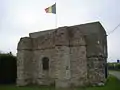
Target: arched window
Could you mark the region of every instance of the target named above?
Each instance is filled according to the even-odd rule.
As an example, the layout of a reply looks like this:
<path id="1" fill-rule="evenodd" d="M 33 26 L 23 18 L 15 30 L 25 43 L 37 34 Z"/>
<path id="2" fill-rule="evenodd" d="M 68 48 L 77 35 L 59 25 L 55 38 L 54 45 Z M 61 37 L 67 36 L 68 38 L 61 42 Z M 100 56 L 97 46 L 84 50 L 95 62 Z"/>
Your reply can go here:
<path id="1" fill-rule="evenodd" d="M 49 70 L 49 58 L 45 57 L 42 59 L 43 70 Z"/>

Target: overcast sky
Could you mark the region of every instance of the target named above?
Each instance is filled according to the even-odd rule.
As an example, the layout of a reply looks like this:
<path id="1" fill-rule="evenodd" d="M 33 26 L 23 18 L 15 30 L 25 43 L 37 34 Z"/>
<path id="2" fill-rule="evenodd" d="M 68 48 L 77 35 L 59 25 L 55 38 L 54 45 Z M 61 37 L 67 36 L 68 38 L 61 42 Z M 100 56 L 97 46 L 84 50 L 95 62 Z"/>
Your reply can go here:
<path id="1" fill-rule="evenodd" d="M 116 27 L 120 22 L 120 0 L 0 0 L 0 51 L 4 52 L 8 52 L 12 51 L 12 53 L 16 54 L 17 50 L 16 50 L 18 42 L 19 41 L 21 37 L 28 36 L 30 32 L 42 31 L 45 30 L 55 28 L 55 20 L 56 16 L 53 14 L 46 14 L 44 10 L 44 9 L 53 4 L 56 2 L 57 2 L 57 18 L 58 26 L 68 26 L 73 25 L 80 24 L 97 21 L 100 21 L 107 33 L 108 33 Z M 118 59 L 120 59 L 120 48 L 119 50 L 120 44 L 120 26 L 116 31 L 110 34 L 107 39 L 108 41 L 108 61 L 115 61 Z"/>

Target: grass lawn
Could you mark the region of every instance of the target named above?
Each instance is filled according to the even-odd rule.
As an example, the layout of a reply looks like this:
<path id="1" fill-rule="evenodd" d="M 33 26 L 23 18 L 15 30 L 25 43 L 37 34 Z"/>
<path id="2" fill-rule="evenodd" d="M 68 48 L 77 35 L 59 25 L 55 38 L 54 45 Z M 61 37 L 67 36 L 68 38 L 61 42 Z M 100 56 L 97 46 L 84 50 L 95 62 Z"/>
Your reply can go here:
<path id="1" fill-rule="evenodd" d="M 111 75 L 108 79 L 108 80 L 105 86 L 99 87 L 86 87 L 82 88 L 68 89 L 64 89 L 67 90 L 120 90 L 120 81 L 116 78 L 112 76 Z M 0 90 L 57 90 L 53 87 L 45 87 L 31 86 L 27 87 L 29 86 L 23 87 L 18 87 L 14 85 L 0 85 Z M 59 90 L 61 90 L 60 88 Z"/>
<path id="2" fill-rule="evenodd" d="M 105 86 L 101 87 L 89 87 L 84 90 L 120 90 L 120 80 L 119 80 L 115 77 L 114 76 L 110 76 L 108 79 L 108 80 Z M 77 90 L 79 90 L 78 88 Z"/>
<path id="3" fill-rule="evenodd" d="M 109 72 L 112 71 L 116 71 L 120 72 L 120 70 L 109 70 Z"/>

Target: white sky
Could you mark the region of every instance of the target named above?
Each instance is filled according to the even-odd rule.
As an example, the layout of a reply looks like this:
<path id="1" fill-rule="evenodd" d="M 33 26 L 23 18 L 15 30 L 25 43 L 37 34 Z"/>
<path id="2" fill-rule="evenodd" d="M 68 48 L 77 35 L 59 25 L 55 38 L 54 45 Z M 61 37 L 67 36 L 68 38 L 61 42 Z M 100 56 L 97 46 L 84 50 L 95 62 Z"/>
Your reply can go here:
<path id="1" fill-rule="evenodd" d="M 18 42 L 19 41 L 21 37 L 28 36 L 30 32 L 42 31 L 43 30 L 55 28 L 55 17 L 57 17 L 53 14 L 46 14 L 44 10 L 44 9 L 53 4 L 56 2 L 57 2 L 57 12 L 58 22 L 58 26 L 68 26 L 73 25 L 80 24 L 97 21 L 100 21 L 103 26 L 107 32 L 109 32 L 115 28 L 120 22 L 120 0 L 0 0 L 0 51 L 4 52 L 8 52 L 12 51 L 12 53 L 16 54 L 17 50 L 16 50 Z M 120 26 L 116 31 L 109 36 L 108 37 L 108 61 L 115 61 L 118 59 L 120 59 L 120 52 L 119 48 L 120 44 Z"/>

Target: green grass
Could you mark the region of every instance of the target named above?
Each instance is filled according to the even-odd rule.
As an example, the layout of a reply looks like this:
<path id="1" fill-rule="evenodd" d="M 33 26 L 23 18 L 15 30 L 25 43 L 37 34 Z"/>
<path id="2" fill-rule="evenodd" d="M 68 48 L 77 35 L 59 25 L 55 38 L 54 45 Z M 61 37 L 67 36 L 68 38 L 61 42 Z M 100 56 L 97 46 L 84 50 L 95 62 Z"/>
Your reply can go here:
<path id="1" fill-rule="evenodd" d="M 84 90 L 120 90 L 120 81 L 115 77 L 114 76 L 110 76 L 108 79 L 108 80 L 105 86 L 101 87 L 89 87 Z M 78 90 L 79 90 L 79 89 L 78 88 Z"/>
<path id="2" fill-rule="evenodd" d="M 0 90 L 55 90 L 55 88 L 53 87 L 48 87 L 46 86 L 47 87 L 43 86 L 45 87 L 41 86 L 43 87 L 35 86 L 30 86 L 20 87 L 13 85 L 2 85 L 1 87 L 0 85 Z"/>
<path id="3" fill-rule="evenodd" d="M 108 70 L 111 71 L 116 71 L 120 72 L 120 68 L 119 70 Z"/>
<path id="4" fill-rule="evenodd" d="M 111 75 L 108 79 L 108 80 L 105 86 L 97 87 L 87 87 L 81 88 L 67 89 L 63 89 L 66 90 L 120 90 L 120 81 L 116 78 L 112 76 Z M 53 87 L 49 87 L 45 86 L 47 87 L 43 86 L 45 87 L 41 86 L 43 87 L 36 86 L 32 86 L 18 87 L 14 85 L 0 85 L 0 90 L 57 90 Z M 61 90 L 60 88 L 59 90 Z"/>

